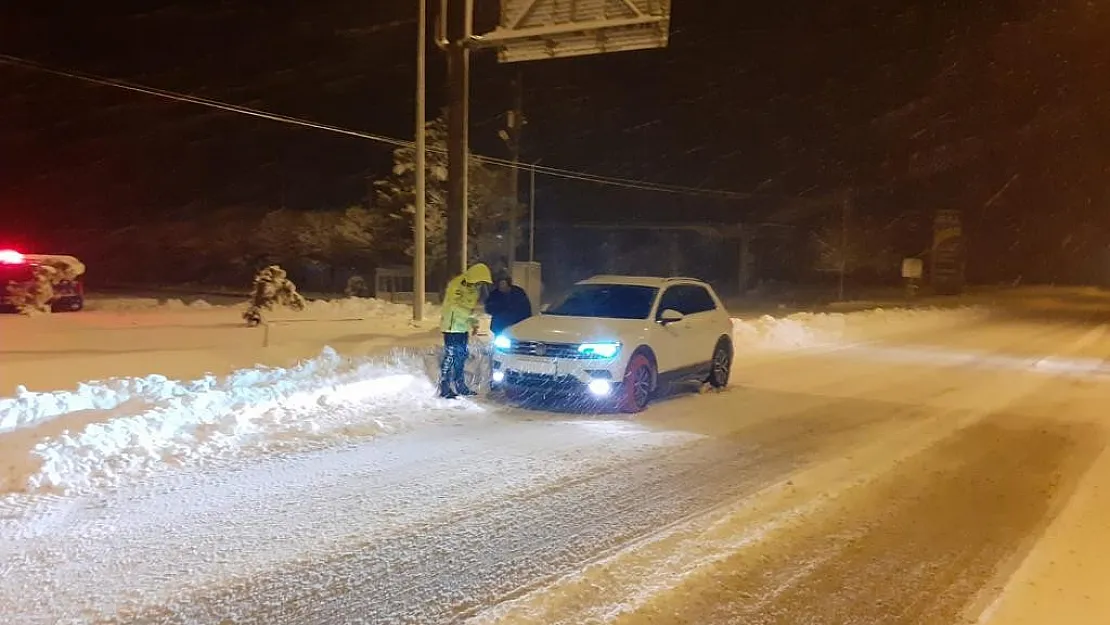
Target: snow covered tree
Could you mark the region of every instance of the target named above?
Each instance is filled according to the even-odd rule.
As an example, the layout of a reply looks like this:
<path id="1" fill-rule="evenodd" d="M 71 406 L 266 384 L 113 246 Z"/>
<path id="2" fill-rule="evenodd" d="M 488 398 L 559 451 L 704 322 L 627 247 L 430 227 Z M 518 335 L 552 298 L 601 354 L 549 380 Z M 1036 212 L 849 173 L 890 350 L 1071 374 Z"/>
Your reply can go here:
<path id="1" fill-rule="evenodd" d="M 344 293 L 349 297 L 360 297 L 365 298 L 372 296 L 372 291 L 368 282 L 362 275 L 354 275 L 349 278 Z"/>
<path id="2" fill-rule="evenodd" d="M 503 235 L 513 202 L 508 193 L 513 172 L 508 169 L 489 165 L 471 156 L 468 166 L 469 189 L 468 200 L 468 241 L 471 257 L 478 257 L 489 253 L 492 241 Z M 446 264 L 446 209 L 448 172 L 446 122 L 442 116 L 426 124 L 427 153 L 426 158 L 426 238 L 429 271 L 442 270 Z M 405 242 L 399 247 L 408 256 L 412 257 L 411 235 L 415 210 L 415 147 L 402 147 L 394 150 L 394 166 L 391 176 L 375 183 L 377 205 L 386 208 L 401 227 L 393 235 Z"/>
<path id="3" fill-rule="evenodd" d="M 388 222 L 388 217 L 362 206 L 352 206 L 340 211 L 332 212 L 334 222 L 333 229 L 335 240 L 332 251 L 334 261 L 355 264 L 375 261 L 379 254 L 378 246 Z"/>
<path id="4" fill-rule="evenodd" d="M 308 259 L 330 264 L 373 261 L 378 255 L 377 244 L 387 223 L 386 218 L 361 206 L 352 206 L 343 210 L 301 211 L 282 209 L 268 212 L 257 224 L 249 238 L 249 244 L 254 258 L 266 262 L 286 263 Z"/>
<path id="5" fill-rule="evenodd" d="M 54 284 L 63 279 L 63 273 L 55 266 L 45 265 L 35 265 L 32 269 L 32 279 L 28 281 L 9 283 L 7 290 L 8 300 L 21 314 L 28 315 L 51 313 L 51 303 L 54 297 Z"/>
<path id="6" fill-rule="evenodd" d="M 894 273 L 900 270 L 901 257 L 895 248 L 891 230 L 892 224 L 881 225 L 870 220 L 861 220 L 849 225 L 845 234 L 840 223 L 830 223 L 814 233 L 813 240 L 816 256 L 816 270 L 823 273 L 836 273 L 840 271 L 842 263 L 847 274 L 869 272 L 880 276 Z"/>
<path id="7" fill-rule="evenodd" d="M 295 310 L 304 310 L 306 303 L 304 297 L 299 294 L 294 283 L 288 279 L 285 270 L 276 265 L 271 265 L 257 273 L 254 279 L 252 293 L 248 308 L 242 315 L 250 328 L 262 324 L 262 311 L 270 311 L 277 307 L 283 307 Z"/>

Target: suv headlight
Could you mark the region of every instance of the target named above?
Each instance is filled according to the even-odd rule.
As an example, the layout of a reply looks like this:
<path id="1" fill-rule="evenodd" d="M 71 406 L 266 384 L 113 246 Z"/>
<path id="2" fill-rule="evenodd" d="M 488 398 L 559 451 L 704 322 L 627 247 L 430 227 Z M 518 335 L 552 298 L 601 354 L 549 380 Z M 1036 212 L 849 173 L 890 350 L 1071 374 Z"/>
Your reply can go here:
<path id="1" fill-rule="evenodd" d="M 602 358 L 606 359 L 615 357 L 620 352 L 621 344 L 616 342 L 609 342 L 605 343 L 585 343 L 578 346 L 577 350 L 579 354 L 586 358 Z"/>
<path id="2" fill-rule="evenodd" d="M 503 335 L 499 335 L 494 338 L 493 343 L 494 348 L 499 351 L 509 351 L 512 347 L 512 340 L 508 337 Z"/>

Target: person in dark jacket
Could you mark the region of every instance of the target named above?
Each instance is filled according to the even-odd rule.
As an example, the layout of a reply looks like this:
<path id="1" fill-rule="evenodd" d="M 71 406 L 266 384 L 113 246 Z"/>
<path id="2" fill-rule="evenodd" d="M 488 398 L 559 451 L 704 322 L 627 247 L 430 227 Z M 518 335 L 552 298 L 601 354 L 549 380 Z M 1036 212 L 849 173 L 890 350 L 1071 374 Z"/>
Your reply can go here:
<path id="1" fill-rule="evenodd" d="M 496 336 L 509 327 L 532 316 L 532 305 L 525 291 L 518 286 L 512 284 L 511 276 L 499 276 L 496 284 L 496 288 L 491 291 L 485 304 L 486 313 L 491 316 L 491 324 L 490 328 L 492 335 Z"/>

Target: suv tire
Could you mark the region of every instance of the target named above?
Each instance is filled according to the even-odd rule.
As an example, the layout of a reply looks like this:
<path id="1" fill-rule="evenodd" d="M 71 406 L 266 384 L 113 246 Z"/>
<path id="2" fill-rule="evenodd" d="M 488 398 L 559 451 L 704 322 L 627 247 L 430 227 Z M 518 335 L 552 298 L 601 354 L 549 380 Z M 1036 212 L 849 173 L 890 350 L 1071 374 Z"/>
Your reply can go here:
<path id="1" fill-rule="evenodd" d="M 728 385 L 731 369 L 732 360 L 733 356 L 731 346 L 727 341 L 722 339 L 717 344 L 712 355 L 710 373 L 707 381 L 714 389 L 722 389 Z"/>
<path id="2" fill-rule="evenodd" d="M 654 366 L 648 357 L 641 353 L 636 353 L 631 359 L 627 367 L 622 383 L 620 402 L 621 411 L 627 413 L 638 413 L 644 410 L 648 404 L 655 389 L 656 372 Z"/>

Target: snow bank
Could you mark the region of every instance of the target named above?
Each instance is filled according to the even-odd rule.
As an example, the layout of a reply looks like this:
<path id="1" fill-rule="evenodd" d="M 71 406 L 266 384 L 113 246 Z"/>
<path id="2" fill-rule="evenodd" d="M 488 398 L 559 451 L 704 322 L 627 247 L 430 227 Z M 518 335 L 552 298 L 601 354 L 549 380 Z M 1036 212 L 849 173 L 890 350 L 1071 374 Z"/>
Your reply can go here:
<path id="1" fill-rule="evenodd" d="M 225 461 L 250 453 L 277 449 L 301 450 L 404 428 L 416 417 L 477 409 L 474 403 L 438 400 L 420 357 L 398 349 L 390 358 L 344 358 L 328 347 L 318 356 L 288 369 L 264 367 L 243 370 L 223 378 L 210 376 L 190 381 L 177 381 L 158 376 L 84 384 L 74 391 L 46 393 L 22 392 L 0 403 L 0 459 L 0 489 L 8 491 L 73 493 L 110 486 L 173 466 Z"/>
<path id="2" fill-rule="evenodd" d="M 333 300 L 309 300 L 305 310 L 298 313 L 291 311 L 281 311 L 273 313 L 275 317 L 302 316 L 308 317 L 321 316 L 335 317 L 342 316 L 388 318 L 400 318 L 408 321 L 412 316 L 412 306 L 408 304 L 397 303 L 374 298 L 366 298 L 351 297 Z M 425 318 L 438 318 L 438 308 L 428 305 L 425 309 Z"/>
<path id="3" fill-rule="evenodd" d="M 270 312 L 268 316 L 274 320 L 347 317 L 377 317 L 410 320 L 412 313 L 411 305 L 391 302 L 374 298 L 347 297 L 333 300 L 309 300 L 304 311 L 297 311 L 280 309 Z M 187 302 L 178 298 L 163 299 L 140 297 L 111 297 L 107 298 L 90 298 L 86 306 L 86 310 L 97 311 L 132 312 L 151 311 L 224 310 L 228 312 L 244 310 L 247 306 L 245 302 L 230 304 L 213 304 L 204 299 L 198 299 Z M 429 305 L 426 309 L 425 315 L 430 318 L 437 314 L 437 308 Z"/>
<path id="4" fill-rule="evenodd" d="M 799 313 L 779 318 L 765 315 L 756 319 L 733 319 L 733 340 L 737 348 L 776 349 L 799 349 L 831 345 L 846 341 L 875 340 L 897 334 L 943 328 L 977 321 L 987 314 L 986 308 L 965 307 L 956 309 L 875 309 L 850 313 Z"/>
<path id="5" fill-rule="evenodd" d="M 197 300 L 187 303 L 183 300 L 174 298 L 168 299 L 129 297 L 121 298 L 91 298 L 86 301 L 85 309 L 91 311 L 106 311 L 121 312 L 163 310 L 206 310 L 219 307 L 213 305 L 202 299 Z"/>

